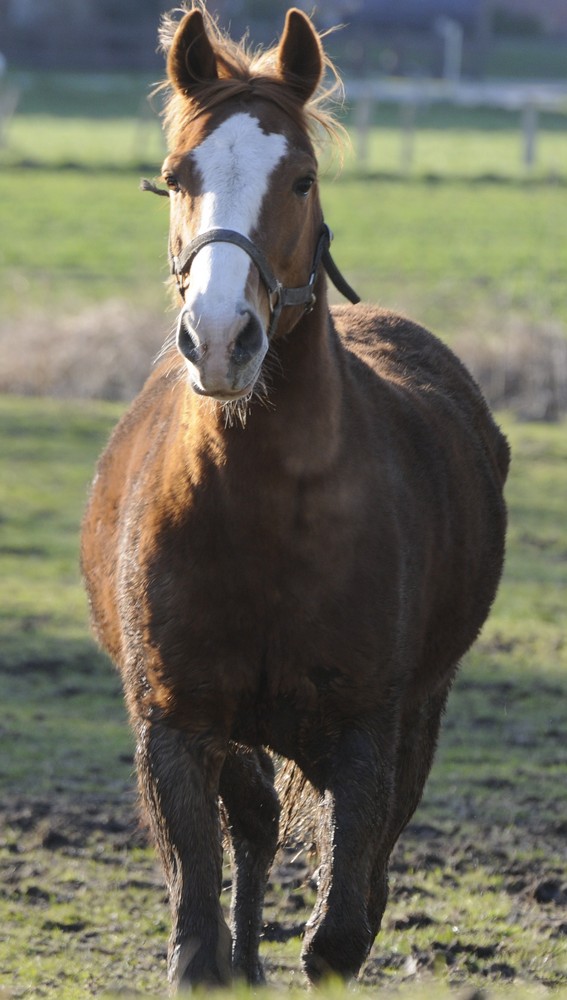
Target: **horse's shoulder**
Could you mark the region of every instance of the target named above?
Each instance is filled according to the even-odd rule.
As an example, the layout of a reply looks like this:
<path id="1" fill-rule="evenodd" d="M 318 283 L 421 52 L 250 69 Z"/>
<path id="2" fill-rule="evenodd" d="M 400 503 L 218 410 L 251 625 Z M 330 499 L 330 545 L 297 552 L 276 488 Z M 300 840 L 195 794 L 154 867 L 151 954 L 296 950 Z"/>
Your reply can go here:
<path id="1" fill-rule="evenodd" d="M 171 410 L 176 404 L 178 394 L 174 392 L 174 383 L 167 376 L 166 371 L 157 369 L 151 374 L 140 391 L 131 403 L 115 427 L 99 460 L 97 468 L 97 482 L 102 477 L 108 482 L 113 479 L 122 484 L 121 491 L 126 487 L 126 481 L 136 476 L 145 463 L 149 452 L 156 449 L 156 443 L 166 432 L 171 423 Z"/>

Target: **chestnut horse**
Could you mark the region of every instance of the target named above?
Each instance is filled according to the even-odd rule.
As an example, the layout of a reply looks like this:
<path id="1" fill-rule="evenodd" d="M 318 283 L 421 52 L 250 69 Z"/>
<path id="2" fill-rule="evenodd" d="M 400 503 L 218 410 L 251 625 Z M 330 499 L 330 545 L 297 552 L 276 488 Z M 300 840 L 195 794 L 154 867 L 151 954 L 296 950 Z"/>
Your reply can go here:
<path id="1" fill-rule="evenodd" d="M 502 570 L 505 529 L 503 490 L 509 451 L 474 381 L 447 347 L 411 321 L 368 305 L 327 306 L 326 271 L 353 297 L 332 266 L 319 197 L 312 130 L 325 118 L 317 99 L 326 58 L 310 20 L 298 10 L 289 10 L 279 45 L 254 56 L 223 36 L 200 4 L 163 27 L 170 95 L 165 113 L 169 150 L 162 172 L 170 200 L 170 261 L 181 301 L 176 348 L 166 354 L 117 428 L 99 464 L 84 523 L 82 560 L 97 636 L 120 669 L 134 734 L 140 790 L 167 878 L 172 915 L 168 968 L 171 984 L 227 984 L 234 974 L 254 984 L 263 978 L 258 953 L 265 885 L 278 842 L 280 804 L 270 751 L 285 757 L 312 786 L 317 799 L 316 840 L 320 859 L 318 896 L 303 940 L 302 961 L 309 980 L 358 974 L 378 931 L 386 903 L 388 856 L 418 803 L 432 761 L 441 715 L 458 662 L 473 642 L 489 612 Z M 233 888 L 229 930 L 220 905 L 222 849 L 220 800 L 231 845 Z"/>

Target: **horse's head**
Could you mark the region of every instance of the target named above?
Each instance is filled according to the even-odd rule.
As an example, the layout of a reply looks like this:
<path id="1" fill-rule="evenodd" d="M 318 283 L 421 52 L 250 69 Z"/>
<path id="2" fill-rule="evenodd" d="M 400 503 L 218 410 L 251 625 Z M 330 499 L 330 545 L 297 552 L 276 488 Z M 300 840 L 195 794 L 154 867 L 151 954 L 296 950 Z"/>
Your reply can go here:
<path id="1" fill-rule="evenodd" d="M 257 58 L 246 56 L 243 49 L 220 38 L 197 7 L 183 17 L 168 44 L 167 71 L 172 94 L 166 114 L 170 152 L 161 171 L 170 193 L 170 262 L 183 302 L 178 324 L 177 345 L 185 359 L 194 391 L 226 402 L 252 393 L 271 339 L 288 332 L 312 303 L 318 263 L 327 244 L 318 194 L 317 163 L 308 130 L 306 108 L 320 81 L 325 63 L 320 41 L 308 18 L 298 10 L 289 10 L 279 46 Z"/>

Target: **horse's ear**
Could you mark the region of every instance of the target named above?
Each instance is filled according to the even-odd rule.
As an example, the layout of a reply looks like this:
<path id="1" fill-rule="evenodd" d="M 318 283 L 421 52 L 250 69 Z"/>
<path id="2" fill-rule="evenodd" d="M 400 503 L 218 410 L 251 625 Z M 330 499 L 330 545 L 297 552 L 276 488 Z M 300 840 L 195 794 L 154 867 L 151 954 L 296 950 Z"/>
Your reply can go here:
<path id="1" fill-rule="evenodd" d="M 293 8 L 287 12 L 283 34 L 278 49 L 278 72 L 283 81 L 290 86 L 304 103 L 312 96 L 320 81 L 323 71 L 324 58 L 320 39 L 309 18 L 300 10 Z"/>
<path id="2" fill-rule="evenodd" d="M 207 34 L 202 13 L 197 9 L 193 9 L 181 20 L 173 38 L 167 59 L 167 74 L 170 82 L 174 88 L 189 95 L 193 89 L 202 84 L 218 79 L 217 64 L 215 53 Z"/>

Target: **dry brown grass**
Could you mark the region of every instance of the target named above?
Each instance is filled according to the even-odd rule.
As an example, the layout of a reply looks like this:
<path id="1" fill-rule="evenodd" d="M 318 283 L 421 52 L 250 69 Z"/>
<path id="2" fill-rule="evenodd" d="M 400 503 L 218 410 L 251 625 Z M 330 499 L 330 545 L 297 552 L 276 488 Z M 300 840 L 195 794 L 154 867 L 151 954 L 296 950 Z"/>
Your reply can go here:
<path id="1" fill-rule="evenodd" d="M 65 398 L 98 398 L 112 400 L 130 400 L 144 382 L 172 324 L 172 320 L 162 311 L 136 310 L 128 301 L 113 299 L 86 307 L 77 312 L 51 316 L 38 312 L 31 312 L 15 321 L 0 324 L 0 353 L 2 360 L 0 375 L 0 392 L 28 395 L 44 395 Z"/>
<path id="2" fill-rule="evenodd" d="M 452 345 L 481 385 L 489 403 L 495 409 L 508 409 L 522 419 L 555 421 L 567 412 L 567 338 L 559 323 L 548 322 L 537 324 L 511 314 L 501 323 L 497 334 L 490 336 L 479 336 L 471 331 L 461 333 Z"/>
<path id="3" fill-rule="evenodd" d="M 131 399 L 143 384 L 161 347 L 175 320 L 173 316 L 159 310 L 135 309 L 128 301 L 113 299 L 70 313 L 47 317 L 43 313 L 31 312 L 16 321 L 0 323 L 0 392 L 73 398 Z M 555 420 L 567 412 L 567 338 L 560 325 L 549 322 L 537 325 L 519 316 L 509 315 L 500 323 L 497 334 L 486 333 L 491 326 L 485 317 L 457 336 L 452 345 L 480 383 L 492 408 L 508 409 L 525 419 Z"/>

